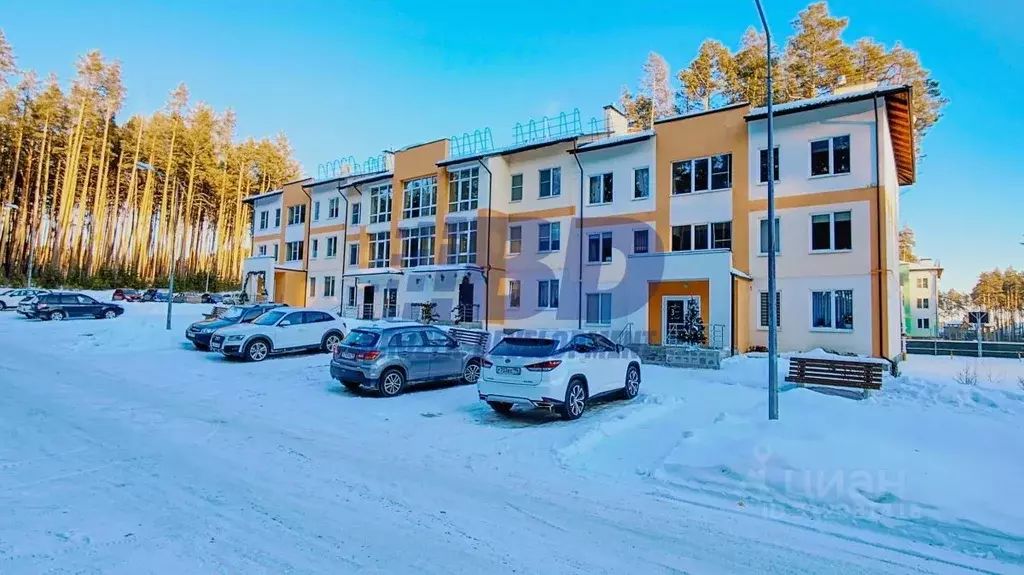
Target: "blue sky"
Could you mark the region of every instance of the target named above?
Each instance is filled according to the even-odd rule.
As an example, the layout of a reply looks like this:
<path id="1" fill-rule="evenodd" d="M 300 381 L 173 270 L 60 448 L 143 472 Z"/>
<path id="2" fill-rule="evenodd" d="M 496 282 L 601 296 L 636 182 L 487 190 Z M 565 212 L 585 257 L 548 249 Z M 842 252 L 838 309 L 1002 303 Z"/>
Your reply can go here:
<path id="1" fill-rule="evenodd" d="M 287 133 L 306 172 L 315 174 L 318 162 L 351 155 L 362 159 L 386 149 L 490 127 L 498 144 L 509 141 L 515 122 L 578 107 L 586 117 L 597 114 L 601 105 L 617 100 L 623 83 L 635 84 L 648 51 L 660 52 L 675 70 L 687 65 L 702 39 L 713 36 L 735 47 L 745 28 L 758 22 L 753 0 L 721 0 L 706 3 L 644 2 L 646 12 L 623 13 L 628 3 L 595 0 L 574 2 L 520 0 L 515 3 L 478 1 L 330 2 L 243 2 L 153 1 L 33 2 L 0 0 L 0 24 L 15 49 L 20 67 L 57 72 L 64 82 L 72 75 L 75 56 L 93 48 L 122 61 L 128 94 L 124 113 L 147 112 L 162 107 L 170 90 L 184 80 L 194 99 L 237 110 L 239 137 Z M 916 229 L 919 255 L 939 258 L 946 269 L 943 287 L 969 288 L 980 271 L 1007 266 L 1023 267 L 1024 153 L 1016 140 L 1024 130 L 1024 63 L 1023 6 L 1016 0 L 838 0 L 830 2 L 832 13 L 851 17 L 847 40 L 869 35 L 889 45 L 897 41 L 918 52 L 951 101 L 943 118 L 924 141 L 918 183 L 902 192 L 901 221 Z M 764 0 L 774 33 L 781 41 L 790 31 L 789 23 L 807 3 L 795 0 Z"/>

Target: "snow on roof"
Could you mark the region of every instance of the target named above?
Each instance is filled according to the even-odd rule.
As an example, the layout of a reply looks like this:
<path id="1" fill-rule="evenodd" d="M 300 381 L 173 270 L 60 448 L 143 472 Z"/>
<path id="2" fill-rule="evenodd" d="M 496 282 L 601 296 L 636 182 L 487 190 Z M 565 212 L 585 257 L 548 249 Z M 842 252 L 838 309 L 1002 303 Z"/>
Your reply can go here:
<path id="1" fill-rule="evenodd" d="M 843 103 L 866 99 L 877 96 L 884 96 L 907 89 L 907 86 L 897 86 L 895 87 L 884 87 L 834 94 L 828 94 L 814 98 L 805 99 L 773 105 L 773 114 L 778 115 Z M 746 119 L 755 120 L 767 117 L 767 107 L 752 108 Z"/>
<path id="2" fill-rule="evenodd" d="M 279 195 L 283 193 L 283 189 L 277 189 L 265 193 L 252 195 L 242 199 L 242 203 L 252 203 L 258 200 L 264 199 L 272 197 Z"/>
<path id="3" fill-rule="evenodd" d="M 654 132 L 651 128 L 638 132 L 609 137 L 582 144 L 576 148 L 580 151 L 586 151 L 636 142 L 648 139 L 654 136 Z"/>

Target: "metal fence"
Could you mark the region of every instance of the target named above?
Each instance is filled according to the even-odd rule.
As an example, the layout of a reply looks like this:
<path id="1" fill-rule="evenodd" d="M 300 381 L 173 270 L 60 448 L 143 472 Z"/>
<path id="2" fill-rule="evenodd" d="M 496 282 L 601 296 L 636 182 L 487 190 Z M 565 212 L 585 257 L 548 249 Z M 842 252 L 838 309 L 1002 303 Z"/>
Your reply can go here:
<path id="1" fill-rule="evenodd" d="M 959 356 L 979 357 L 978 341 L 939 339 L 907 339 L 906 344 L 907 354 L 930 355 Z M 1016 359 L 1024 359 L 1024 343 L 1012 342 L 983 341 L 981 347 L 981 357 L 990 357 Z"/>

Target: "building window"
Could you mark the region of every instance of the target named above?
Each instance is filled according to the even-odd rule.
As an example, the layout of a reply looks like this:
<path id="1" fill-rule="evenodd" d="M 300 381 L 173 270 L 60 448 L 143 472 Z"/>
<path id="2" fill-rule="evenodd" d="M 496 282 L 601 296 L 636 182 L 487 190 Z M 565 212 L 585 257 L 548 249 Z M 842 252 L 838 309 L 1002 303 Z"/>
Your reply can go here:
<path id="1" fill-rule="evenodd" d="M 303 241 L 286 242 L 286 261 L 297 261 L 303 259 Z"/>
<path id="2" fill-rule="evenodd" d="M 648 167 L 634 168 L 634 199 L 646 198 L 650 196 L 650 184 L 649 180 L 650 172 Z"/>
<path id="3" fill-rule="evenodd" d="M 759 183 L 767 183 L 768 179 L 768 150 L 763 148 L 760 152 L 760 162 Z M 779 182 L 779 150 L 778 146 L 774 146 L 773 163 L 773 178 L 775 182 Z"/>
<path id="4" fill-rule="evenodd" d="M 848 250 L 852 249 L 852 235 L 851 214 L 850 211 L 811 215 L 811 251 L 819 251 Z"/>
<path id="5" fill-rule="evenodd" d="M 356 303 L 356 288 L 353 286 L 349 286 L 347 289 L 347 307 L 355 307 Z"/>
<path id="6" fill-rule="evenodd" d="M 319 221 L 320 217 L 320 202 L 319 200 L 315 202 L 314 201 L 313 214 L 313 221 Z"/>
<path id="7" fill-rule="evenodd" d="M 449 177 L 449 212 L 456 212 L 477 209 L 479 194 L 479 168 L 474 167 L 451 171 Z"/>
<path id="8" fill-rule="evenodd" d="M 930 329 L 930 322 L 929 318 L 917 318 L 917 328 L 920 329 L 926 329 L 924 330 Z"/>
<path id="9" fill-rule="evenodd" d="M 853 330 L 853 309 L 852 290 L 837 290 L 833 291 L 812 291 L 812 329 L 830 329 L 844 331 Z"/>
<path id="10" fill-rule="evenodd" d="M 326 249 L 326 258 L 332 258 L 336 257 L 338 238 L 334 236 L 327 238 Z"/>
<path id="11" fill-rule="evenodd" d="M 541 223 L 538 227 L 538 252 L 554 252 L 560 250 L 560 222 L 555 222 L 551 223 Z"/>
<path id="12" fill-rule="evenodd" d="M 538 282 L 538 308 L 545 309 L 553 309 L 558 308 L 559 284 L 559 280 L 551 279 L 553 280 L 542 280 Z"/>
<path id="13" fill-rule="evenodd" d="M 676 162 L 672 163 L 672 194 L 674 195 L 713 190 L 723 190 L 731 188 L 731 153 Z"/>
<path id="14" fill-rule="evenodd" d="M 437 176 L 430 176 L 409 181 L 404 183 L 403 218 L 412 218 L 424 216 L 431 216 L 436 214 L 437 188 Z"/>
<path id="15" fill-rule="evenodd" d="M 354 266 L 358 266 L 359 262 L 359 244 L 349 244 L 349 259 L 348 264 Z"/>
<path id="16" fill-rule="evenodd" d="M 308 282 L 308 296 L 312 298 L 312 297 L 316 297 L 316 278 L 310 275 Z"/>
<path id="17" fill-rule="evenodd" d="M 508 308 L 519 308 L 521 303 L 521 281 L 517 279 L 508 280 Z"/>
<path id="18" fill-rule="evenodd" d="M 604 204 L 613 202 L 613 173 L 606 173 L 589 177 L 589 204 Z"/>
<path id="19" fill-rule="evenodd" d="M 929 300 L 929 298 L 918 298 L 917 301 L 917 308 L 920 309 L 929 309 L 930 305 Z"/>
<path id="20" fill-rule="evenodd" d="M 769 232 L 768 221 L 766 218 L 759 221 L 760 239 L 760 254 L 768 254 Z M 775 253 L 779 254 L 781 250 L 780 218 L 776 217 L 775 220 L 774 232 L 775 238 Z"/>
<path id="21" fill-rule="evenodd" d="M 311 239 L 311 251 L 310 255 L 311 259 L 318 259 L 318 239 Z"/>
<path id="22" fill-rule="evenodd" d="M 456 264 L 477 263 L 477 220 L 453 223 L 447 224 L 448 257 L 447 264 Z"/>
<path id="23" fill-rule="evenodd" d="M 402 262 L 404 267 L 414 267 L 434 264 L 435 230 L 434 224 L 410 229 L 401 229 L 402 247 Z"/>
<path id="24" fill-rule="evenodd" d="M 305 223 L 306 213 L 306 206 L 304 204 L 300 205 L 288 206 L 288 225 L 296 225 Z"/>
<path id="25" fill-rule="evenodd" d="M 281 224 L 281 209 L 276 207 L 275 212 L 275 222 L 274 226 L 275 228 L 279 228 Z"/>
<path id="26" fill-rule="evenodd" d="M 545 169 L 539 171 L 539 197 L 543 198 L 548 197 L 560 196 L 560 168 L 551 168 Z"/>
<path id="27" fill-rule="evenodd" d="M 340 198 L 331 198 L 328 202 L 328 212 L 327 219 L 333 219 L 339 217 L 339 210 Z"/>
<path id="28" fill-rule="evenodd" d="M 278 260 L 279 258 L 279 244 L 274 243 L 273 248 L 273 254 L 274 260 Z"/>
<path id="29" fill-rule="evenodd" d="M 262 211 L 260 214 L 260 219 L 259 230 L 263 230 L 267 228 L 269 224 L 269 211 Z"/>
<path id="30" fill-rule="evenodd" d="M 850 172 L 850 136 L 844 135 L 810 142 L 811 176 L 845 174 Z"/>
<path id="31" fill-rule="evenodd" d="M 326 297 L 335 297 L 335 276 L 324 276 L 323 281 L 324 279 L 323 296 Z"/>
<path id="32" fill-rule="evenodd" d="M 717 222 L 710 224 L 700 224 L 672 226 L 672 243 L 671 248 L 673 252 L 684 251 L 701 251 L 711 249 L 731 249 L 731 222 Z"/>
<path id="33" fill-rule="evenodd" d="M 511 176 L 511 189 L 510 202 L 516 202 L 521 201 L 523 197 L 523 174 L 515 174 Z"/>
<path id="34" fill-rule="evenodd" d="M 392 184 L 375 186 L 370 189 L 370 210 L 369 223 L 375 223 L 388 222 L 391 220 L 392 202 Z"/>
<path id="35" fill-rule="evenodd" d="M 359 225 L 361 220 L 361 203 L 355 203 L 351 205 L 351 225 Z"/>
<path id="36" fill-rule="evenodd" d="M 260 245 L 258 248 L 258 255 L 261 256 L 266 256 L 267 254 L 267 246 L 265 245 Z"/>
<path id="37" fill-rule="evenodd" d="M 635 230 L 633 238 L 633 252 L 637 254 L 644 254 L 649 253 L 649 230 L 646 229 L 642 230 Z"/>
<path id="38" fill-rule="evenodd" d="M 368 234 L 369 240 L 370 257 L 369 268 L 379 268 L 388 267 L 390 263 L 391 248 L 390 243 L 390 231 L 381 232 Z"/>
<path id="39" fill-rule="evenodd" d="M 585 323 L 597 325 L 610 325 L 611 321 L 611 293 L 591 293 L 586 295 L 586 308 Z"/>
<path id="40" fill-rule="evenodd" d="M 608 263 L 612 261 L 612 232 L 602 232 L 604 233 L 589 234 L 588 239 L 588 262 L 595 263 Z"/>
<path id="41" fill-rule="evenodd" d="M 760 299 L 759 305 L 760 317 L 760 327 L 765 328 L 769 327 L 769 296 L 768 292 L 763 291 L 759 293 Z M 776 291 L 776 327 L 781 327 L 781 292 Z"/>
<path id="42" fill-rule="evenodd" d="M 927 289 L 929 286 L 928 279 L 927 277 L 923 277 L 921 278 L 917 278 L 916 283 L 918 288 L 922 288 Z"/>
<path id="43" fill-rule="evenodd" d="M 522 247 L 522 226 L 517 226 L 509 227 L 509 241 L 508 254 L 513 255 L 520 254 Z"/>

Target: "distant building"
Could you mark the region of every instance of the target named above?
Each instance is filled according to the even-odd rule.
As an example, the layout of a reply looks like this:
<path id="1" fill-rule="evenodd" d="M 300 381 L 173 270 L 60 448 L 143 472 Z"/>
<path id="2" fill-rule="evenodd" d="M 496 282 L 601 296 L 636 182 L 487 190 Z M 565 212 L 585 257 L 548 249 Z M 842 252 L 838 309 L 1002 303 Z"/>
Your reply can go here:
<path id="1" fill-rule="evenodd" d="M 932 338 L 939 336 L 938 284 L 943 270 L 937 261 L 927 258 L 914 262 L 901 262 L 900 266 L 904 311 L 904 329 L 907 337 Z"/>

